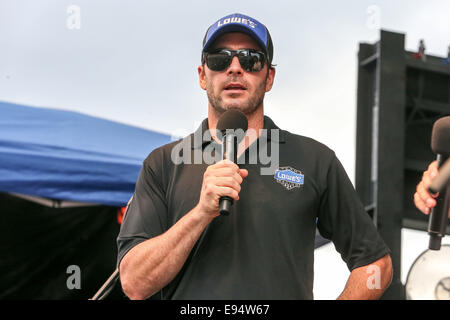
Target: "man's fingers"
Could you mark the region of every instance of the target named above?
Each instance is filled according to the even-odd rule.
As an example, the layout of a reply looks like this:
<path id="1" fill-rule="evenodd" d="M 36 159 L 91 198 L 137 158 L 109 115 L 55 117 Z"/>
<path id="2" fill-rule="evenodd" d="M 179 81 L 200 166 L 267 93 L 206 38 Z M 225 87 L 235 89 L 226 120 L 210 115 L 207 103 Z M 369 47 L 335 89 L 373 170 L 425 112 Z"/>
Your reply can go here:
<path id="1" fill-rule="evenodd" d="M 422 177 L 423 186 L 427 192 L 427 196 L 431 197 L 432 198 L 436 198 L 439 194 L 440 193 L 433 194 L 428 191 L 429 187 L 434 179 L 438 176 L 438 170 L 437 161 L 433 161 L 428 167 L 427 171 L 425 171 Z"/>
<path id="2" fill-rule="evenodd" d="M 424 188 L 428 188 L 431 183 L 430 175 L 430 171 L 428 170 L 424 172 L 422 178 L 422 182 L 424 186 Z"/>
<path id="3" fill-rule="evenodd" d="M 240 183 L 239 183 L 232 177 L 215 177 L 211 180 L 214 185 L 223 187 L 227 187 L 232 188 L 239 192 L 240 192 L 241 188 Z"/>
<path id="4" fill-rule="evenodd" d="M 429 214 L 430 212 L 430 208 L 426 206 L 424 202 L 420 197 L 418 193 L 416 192 L 414 195 L 414 201 L 415 205 L 419 210 L 425 214 Z"/>
<path id="5" fill-rule="evenodd" d="M 248 170 L 244 169 L 240 169 L 239 171 L 239 175 L 243 178 L 247 177 L 248 175 Z"/>
<path id="6" fill-rule="evenodd" d="M 431 181 L 438 176 L 438 165 L 436 160 L 429 165 L 427 170 L 428 172 L 429 177 Z"/>
<path id="7" fill-rule="evenodd" d="M 227 159 L 224 159 L 210 166 L 214 168 L 231 167 L 233 168 L 237 171 L 239 168 L 237 164 Z"/>
<path id="8" fill-rule="evenodd" d="M 437 161 L 433 161 L 428 167 L 426 171 L 422 174 L 422 179 L 416 187 L 416 191 L 414 195 L 414 204 L 419 210 L 425 214 L 429 214 L 432 208 L 436 206 L 436 202 L 435 198 L 439 195 L 439 193 L 433 194 L 428 191 L 428 189 L 432 182 L 438 175 L 438 168 Z"/>
<path id="9" fill-rule="evenodd" d="M 436 172 L 437 174 L 438 169 L 437 160 L 434 161 L 429 165 L 427 170 L 431 172 Z"/>
<path id="10" fill-rule="evenodd" d="M 239 168 L 236 166 L 237 167 L 231 166 L 222 166 L 220 167 L 212 167 L 209 169 L 212 175 L 217 176 L 229 176 L 239 172 Z"/>
<path id="11" fill-rule="evenodd" d="M 430 208 L 435 206 L 436 204 L 436 202 L 428 191 L 423 180 L 418 185 L 416 189 L 416 192 L 422 201 L 426 206 Z"/>
<path id="12" fill-rule="evenodd" d="M 232 162 L 228 160 L 223 160 L 208 167 L 205 173 L 208 176 L 221 177 L 225 176 L 229 176 L 234 177 L 239 184 L 242 183 L 243 179 L 248 176 L 248 171 L 245 169 L 240 169 L 237 165 Z"/>
<path id="13" fill-rule="evenodd" d="M 239 192 L 232 188 L 228 187 L 220 186 L 216 186 L 216 191 L 219 198 L 225 196 L 232 198 L 237 201 L 239 200 Z"/>
<path id="14" fill-rule="evenodd" d="M 210 171 L 208 175 L 210 177 L 217 178 L 226 177 L 233 178 L 237 183 L 241 184 L 243 180 L 243 178 L 240 173 L 239 171 L 234 171 L 234 168 L 225 167 L 223 168 L 215 169 Z"/>

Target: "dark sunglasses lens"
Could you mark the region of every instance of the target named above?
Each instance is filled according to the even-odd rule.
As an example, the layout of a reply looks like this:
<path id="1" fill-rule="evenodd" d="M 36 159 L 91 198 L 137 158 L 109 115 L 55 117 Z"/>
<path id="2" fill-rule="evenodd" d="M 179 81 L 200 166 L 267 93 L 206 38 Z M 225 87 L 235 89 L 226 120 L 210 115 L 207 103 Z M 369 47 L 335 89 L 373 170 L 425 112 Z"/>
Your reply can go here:
<path id="1" fill-rule="evenodd" d="M 261 71 L 264 67 L 264 55 L 258 52 L 253 51 L 249 51 L 244 53 L 244 52 L 239 55 L 239 60 L 242 67 L 243 68 L 247 71 L 252 72 L 257 72 Z"/>
<path id="2" fill-rule="evenodd" d="M 261 53 L 257 52 L 250 52 L 251 55 L 253 63 L 253 67 L 252 67 L 254 71 L 260 71 L 264 68 L 265 62 L 265 55 Z"/>
<path id="3" fill-rule="evenodd" d="M 209 68 L 214 71 L 221 71 L 227 68 L 230 64 L 232 59 L 231 55 L 226 53 L 227 52 L 220 52 L 216 53 L 209 53 L 206 57 L 206 61 L 208 68 Z"/>

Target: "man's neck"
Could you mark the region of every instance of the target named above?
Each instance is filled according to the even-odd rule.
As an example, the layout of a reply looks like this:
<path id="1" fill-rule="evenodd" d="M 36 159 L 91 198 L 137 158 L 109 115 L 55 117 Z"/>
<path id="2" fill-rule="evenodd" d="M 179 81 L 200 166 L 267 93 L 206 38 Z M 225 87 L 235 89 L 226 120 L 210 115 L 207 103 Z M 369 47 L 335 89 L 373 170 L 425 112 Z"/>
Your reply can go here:
<path id="1" fill-rule="evenodd" d="M 238 150 L 238 158 L 259 136 L 264 126 L 264 116 L 263 105 L 256 110 L 256 111 L 251 114 L 246 114 L 248 122 L 248 127 L 246 136 L 239 145 Z M 215 133 L 217 125 L 220 116 L 210 105 L 208 111 L 208 126 L 213 139 L 217 141 Z"/>

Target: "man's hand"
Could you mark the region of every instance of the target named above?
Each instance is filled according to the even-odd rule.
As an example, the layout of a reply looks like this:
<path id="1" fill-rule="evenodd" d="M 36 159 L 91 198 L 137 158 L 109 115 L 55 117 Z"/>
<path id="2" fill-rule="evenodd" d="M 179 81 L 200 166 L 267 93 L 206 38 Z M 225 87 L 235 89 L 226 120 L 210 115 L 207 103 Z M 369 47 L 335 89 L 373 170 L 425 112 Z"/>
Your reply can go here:
<path id="1" fill-rule="evenodd" d="M 415 205 L 419 210 L 425 214 L 429 214 L 432 208 L 436 206 L 436 202 L 435 198 L 439 195 L 439 193 L 433 194 L 429 193 L 428 188 L 433 180 L 433 179 L 437 177 L 438 173 L 438 168 L 437 161 L 433 161 L 429 166 L 427 170 L 423 174 L 422 179 L 416 188 L 416 191 L 414 195 L 414 201 Z"/>
<path id="2" fill-rule="evenodd" d="M 248 171 L 245 169 L 241 169 L 234 163 L 228 160 L 223 160 L 215 164 L 208 166 L 204 174 L 200 198 L 199 202 L 197 206 L 199 210 L 213 217 L 220 215 L 219 210 L 219 201 L 220 197 L 225 196 L 232 198 L 236 201 L 239 200 L 239 193 L 241 189 L 241 184 L 244 178 L 248 176 Z"/>

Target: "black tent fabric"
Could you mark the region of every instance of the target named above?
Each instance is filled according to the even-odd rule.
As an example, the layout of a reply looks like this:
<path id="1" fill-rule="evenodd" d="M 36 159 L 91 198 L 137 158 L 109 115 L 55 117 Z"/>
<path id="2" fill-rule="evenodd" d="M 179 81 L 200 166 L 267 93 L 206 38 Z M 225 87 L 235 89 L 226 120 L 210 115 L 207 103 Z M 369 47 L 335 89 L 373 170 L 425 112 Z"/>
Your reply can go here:
<path id="1" fill-rule="evenodd" d="M 119 207 L 115 207 L 98 205 L 72 208 L 54 208 L 45 206 L 4 193 L 0 193 L 0 299 L 20 300 L 29 299 L 37 300 L 58 299 L 87 299 L 91 298 L 115 270 L 117 252 L 116 238 L 120 228 L 117 217 Z M 125 299 L 118 283 L 107 299 Z M 74 287 L 75 279 L 79 275 L 79 288 Z M 79 273 L 74 271 L 78 267 Z"/>

